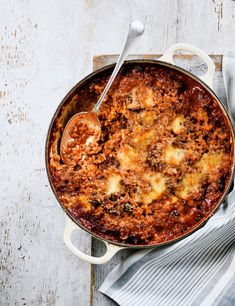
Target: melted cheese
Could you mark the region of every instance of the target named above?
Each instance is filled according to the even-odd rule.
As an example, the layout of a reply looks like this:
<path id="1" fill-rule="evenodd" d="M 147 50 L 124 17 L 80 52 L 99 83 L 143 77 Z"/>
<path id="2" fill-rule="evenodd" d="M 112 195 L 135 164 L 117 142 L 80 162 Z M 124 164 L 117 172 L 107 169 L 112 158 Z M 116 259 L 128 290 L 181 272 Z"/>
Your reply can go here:
<path id="1" fill-rule="evenodd" d="M 118 174 L 114 174 L 108 178 L 107 187 L 107 194 L 110 195 L 114 193 L 116 193 L 120 192 L 121 188 L 120 183 L 121 178 Z"/>
<path id="2" fill-rule="evenodd" d="M 139 98 L 140 96 L 140 101 L 141 105 L 142 105 L 146 108 L 150 108 L 154 106 L 155 104 L 154 96 L 153 91 L 151 88 L 145 87 L 140 89 L 140 93 Z"/>
<path id="3" fill-rule="evenodd" d="M 172 204 L 176 203 L 178 200 L 179 199 L 175 196 L 171 196 L 170 201 Z"/>
<path id="4" fill-rule="evenodd" d="M 130 95 L 131 95 L 132 104 L 131 102 L 127 107 L 130 109 L 137 109 L 152 108 L 156 103 L 154 98 L 154 94 L 152 89 L 147 87 L 141 87 L 139 88 L 137 87 L 132 88 Z"/>
<path id="5" fill-rule="evenodd" d="M 152 174 L 147 176 L 146 177 L 146 178 L 149 182 L 151 186 L 152 190 L 148 193 L 143 194 L 143 201 L 145 204 L 149 204 L 150 203 L 154 200 L 158 199 L 166 189 L 167 188 L 166 183 L 166 179 L 160 174 Z"/>
<path id="6" fill-rule="evenodd" d="M 172 123 L 171 127 L 173 132 L 176 134 L 179 134 L 183 132 L 184 131 L 184 127 L 185 119 L 183 116 L 180 116 L 176 117 Z"/>
<path id="7" fill-rule="evenodd" d="M 179 164 L 184 157 L 186 152 L 185 151 L 184 149 L 176 148 L 172 146 L 170 146 L 166 149 L 165 154 L 165 158 L 166 162 L 172 164 L 176 165 Z"/>
<path id="8" fill-rule="evenodd" d="M 186 200 L 191 196 L 199 192 L 202 185 L 203 178 L 206 174 L 210 176 L 221 167 L 222 163 L 222 161 L 223 153 L 205 153 L 202 157 L 200 161 L 196 163 L 195 167 L 199 170 L 198 171 L 197 173 L 187 173 L 184 177 L 181 183 L 180 187 L 176 193 L 176 195 Z"/>
<path id="9" fill-rule="evenodd" d="M 138 97 L 138 89 L 139 88 L 136 87 L 132 88 L 132 89 L 130 94 L 132 102 L 129 105 L 128 103 L 128 107 L 127 105 L 128 109 L 139 109 L 141 108 L 140 103 Z"/>
<path id="10" fill-rule="evenodd" d="M 137 148 L 142 149 L 147 149 L 148 145 L 150 145 L 155 135 L 155 130 L 142 130 L 144 131 L 140 131 L 138 134 L 136 133 L 134 138 L 133 141 L 137 147 Z"/>
<path id="11" fill-rule="evenodd" d="M 223 153 L 205 153 L 201 159 L 197 164 L 196 166 L 199 167 L 202 172 L 210 174 L 210 172 L 212 172 L 219 168 L 221 166 L 222 162 Z"/>
<path id="12" fill-rule="evenodd" d="M 143 94 L 143 103 L 145 107 L 150 108 L 148 107 L 153 107 L 155 104 L 153 92 L 153 90 L 149 88 L 145 88 L 145 90 Z"/>
<path id="13" fill-rule="evenodd" d="M 140 157 L 138 153 L 133 148 L 129 147 L 125 147 L 117 153 L 117 158 L 120 164 L 122 170 L 127 170 L 131 169 L 133 170 L 137 168 L 139 168 L 139 159 Z"/>
<path id="14" fill-rule="evenodd" d="M 141 123 L 145 126 L 153 126 L 156 120 L 156 112 L 154 111 L 149 111 L 143 110 L 145 111 L 140 112 L 139 116 Z"/>
<path id="15" fill-rule="evenodd" d="M 201 186 L 201 178 L 202 174 L 196 173 L 187 173 L 184 177 L 181 183 L 181 187 L 176 191 L 176 195 L 185 200 L 187 200 L 190 195 L 199 191 L 199 189 Z"/>

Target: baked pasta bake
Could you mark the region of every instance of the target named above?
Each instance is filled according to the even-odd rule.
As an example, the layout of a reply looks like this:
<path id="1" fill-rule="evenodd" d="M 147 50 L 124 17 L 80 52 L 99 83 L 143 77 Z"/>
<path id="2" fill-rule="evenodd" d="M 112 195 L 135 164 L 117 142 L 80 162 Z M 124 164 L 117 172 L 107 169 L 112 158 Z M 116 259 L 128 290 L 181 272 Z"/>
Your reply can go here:
<path id="1" fill-rule="evenodd" d="M 75 126 L 70 135 L 72 139 L 68 147 L 66 163 L 62 162 L 58 148 L 59 140 L 64 127 L 59 118 L 54 124 L 50 135 L 48 163 L 51 182 L 58 198 L 70 215 L 82 225 L 97 236 L 115 242 L 136 245 L 150 245 L 172 240 L 190 231 L 209 216 L 221 199 L 230 179 L 233 156 L 233 144 L 231 128 L 226 117 L 218 104 L 205 88 L 191 78 L 176 70 L 158 65 L 142 64 L 132 64 L 124 67 L 109 91 L 98 115 L 102 127 L 100 140 L 91 145 L 80 154 L 77 149 L 84 141 L 85 126 Z M 104 88 L 109 75 L 105 74 L 94 79 L 72 97 L 65 108 L 74 105 L 76 109 L 71 111 L 70 117 L 77 111 L 91 110 Z M 63 112 L 63 108 L 60 113 L 61 119 Z"/>

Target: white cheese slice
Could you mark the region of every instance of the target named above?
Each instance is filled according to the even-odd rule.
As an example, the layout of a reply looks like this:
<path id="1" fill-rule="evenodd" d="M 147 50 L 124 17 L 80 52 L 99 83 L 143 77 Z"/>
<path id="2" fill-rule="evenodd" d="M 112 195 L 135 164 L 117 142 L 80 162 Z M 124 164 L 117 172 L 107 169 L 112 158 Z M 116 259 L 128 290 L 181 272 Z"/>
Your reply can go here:
<path id="1" fill-rule="evenodd" d="M 143 201 L 145 204 L 149 204 L 150 203 L 154 200 L 158 199 L 166 189 L 167 188 L 166 184 L 166 180 L 162 175 L 157 173 L 158 174 L 154 174 L 146 175 L 146 178 L 150 183 L 152 189 L 149 193 L 143 194 Z"/>
<path id="2" fill-rule="evenodd" d="M 184 157 L 186 153 L 186 150 L 180 148 L 176 148 L 172 146 L 170 146 L 166 149 L 165 154 L 165 158 L 166 162 L 172 164 L 176 165 L 179 164 Z"/>
<path id="3" fill-rule="evenodd" d="M 183 132 L 184 129 L 185 119 L 183 116 L 179 116 L 177 117 L 176 117 L 172 123 L 171 127 L 173 131 L 175 134 L 179 134 Z"/>
<path id="4" fill-rule="evenodd" d="M 185 174 L 185 175 L 181 182 L 181 185 L 176 192 L 176 195 L 185 200 L 187 200 L 191 197 L 199 192 L 202 185 L 203 178 L 207 175 L 211 176 L 216 171 L 218 171 L 218 168 L 222 166 L 222 161 L 223 153 L 205 153 L 199 162 L 198 161 L 195 165 L 197 169 L 197 173 L 189 173 Z"/>
<path id="5" fill-rule="evenodd" d="M 184 177 L 181 183 L 181 187 L 176 191 L 176 195 L 185 200 L 187 200 L 190 195 L 198 192 L 200 187 L 201 187 L 201 180 L 202 174 L 198 173 L 187 173 Z"/>
<path id="6" fill-rule="evenodd" d="M 144 126 L 153 126 L 156 120 L 157 116 L 155 111 L 147 110 L 143 110 L 143 111 L 139 113 L 139 117 L 141 122 Z"/>
<path id="7" fill-rule="evenodd" d="M 129 147 L 125 147 L 120 150 L 117 155 L 117 158 L 120 164 L 122 170 L 133 170 L 137 168 L 139 168 L 139 161 L 140 157 L 138 152 L 136 152 L 133 148 Z"/>
<path id="8" fill-rule="evenodd" d="M 195 165 L 200 168 L 202 172 L 207 173 L 209 173 L 215 170 L 217 170 L 215 169 L 221 166 L 221 165 L 223 154 L 224 153 L 205 153 L 202 157 L 200 161 Z"/>
<path id="9" fill-rule="evenodd" d="M 121 178 L 120 175 L 116 174 L 112 174 L 108 179 L 107 186 L 107 194 L 110 195 L 114 193 L 116 193 L 120 192 L 121 188 L 120 182 Z"/>
<path id="10" fill-rule="evenodd" d="M 134 144 L 137 146 L 137 149 L 148 149 L 146 148 L 150 145 L 154 138 L 156 134 L 156 131 L 152 129 L 148 130 L 143 130 L 138 132 L 140 133 L 135 133 L 135 135 L 133 139 Z"/>

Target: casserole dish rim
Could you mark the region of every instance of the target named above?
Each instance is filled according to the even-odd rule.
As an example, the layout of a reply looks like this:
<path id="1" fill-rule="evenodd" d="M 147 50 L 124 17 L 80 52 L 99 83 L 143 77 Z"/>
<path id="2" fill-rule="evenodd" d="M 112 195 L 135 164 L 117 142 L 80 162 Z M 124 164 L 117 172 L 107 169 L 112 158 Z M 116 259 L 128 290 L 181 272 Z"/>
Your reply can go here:
<path id="1" fill-rule="evenodd" d="M 205 88 L 218 105 L 223 112 L 231 132 L 232 136 L 232 157 L 230 177 L 226 184 L 224 191 L 218 202 L 210 213 L 199 222 L 181 235 L 172 239 L 152 244 L 129 244 L 115 241 L 102 237 L 88 229 L 72 216 L 60 201 L 50 178 L 49 167 L 49 152 L 50 138 L 53 125 L 60 112 L 62 107 L 68 105 L 71 98 L 74 92 L 85 84 L 94 77 L 110 70 L 115 66 L 115 63 L 107 65 L 89 74 L 78 82 L 72 88 L 64 97 L 58 106 L 50 122 L 46 138 L 45 159 L 47 176 L 51 187 L 55 197 L 66 214 L 76 225 L 87 232 L 98 240 L 122 247 L 127 248 L 143 249 L 144 248 L 155 248 L 176 242 L 187 237 L 206 224 L 211 217 L 216 212 L 223 201 L 230 191 L 234 175 L 234 166 L 235 160 L 234 156 L 235 142 L 235 129 L 234 124 L 230 115 L 223 103 L 216 94 L 211 87 L 198 77 L 185 69 L 173 64 L 156 59 L 132 59 L 124 62 L 123 66 L 127 66 L 129 64 L 147 64 L 158 65 L 164 68 L 165 67 L 181 72 L 195 81 L 200 84 Z"/>

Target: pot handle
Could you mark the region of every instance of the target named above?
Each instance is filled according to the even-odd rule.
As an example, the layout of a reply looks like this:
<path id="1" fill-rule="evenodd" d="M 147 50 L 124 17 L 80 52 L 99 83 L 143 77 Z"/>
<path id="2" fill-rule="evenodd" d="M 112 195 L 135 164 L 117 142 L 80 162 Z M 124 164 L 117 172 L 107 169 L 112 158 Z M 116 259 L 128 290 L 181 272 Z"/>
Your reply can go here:
<path id="1" fill-rule="evenodd" d="M 166 51 L 159 59 L 160 60 L 167 62 L 174 65 L 174 62 L 173 57 L 176 51 L 180 50 L 184 50 L 196 55 L 204 61 L 207 65 L 207 72 L 203 75 L 198 77 L 205 83 L 212 88 L 214 75 L 215 73 L 215 65 L 213 61 L 209 55 L 200 49 L 192 45 L 183 43 L 173 44 L 170 48 L 169 47 Z"/>
<path id="2" fill-rule="evenodd" d="M 71 236 L 73 232 L 81 229 L 68 217 L 66 217 L 66 222 L 64 232 L 64 241 L 66 245 L 73 254 L 83 260 L 89 263 L 94 264 L 103 264 L 109 261 L 116 253 L 122 249 L 124 249 L 124 247 L 117 246 L 113 244 L 103 241 L 105 243 L 107 250 L 106 248 L 106 252 L 103 256 L 99 257 L 96 257 L 88 255 L 79 250 L 76 246 L 72 243 Z"/>

